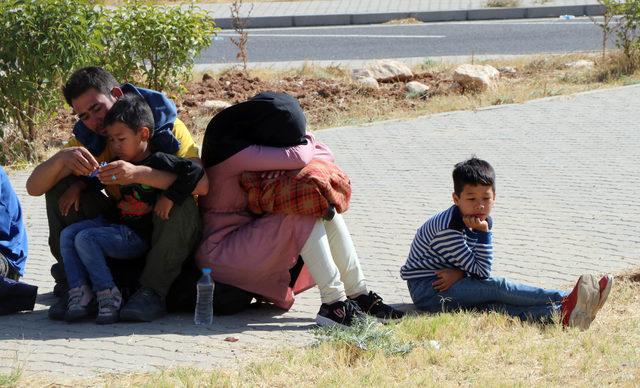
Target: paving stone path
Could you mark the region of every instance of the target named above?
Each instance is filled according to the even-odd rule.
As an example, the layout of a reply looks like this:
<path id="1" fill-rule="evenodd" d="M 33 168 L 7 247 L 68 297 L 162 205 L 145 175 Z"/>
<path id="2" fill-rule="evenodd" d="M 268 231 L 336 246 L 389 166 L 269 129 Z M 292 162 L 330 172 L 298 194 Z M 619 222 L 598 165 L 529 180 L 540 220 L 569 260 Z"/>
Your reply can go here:
<path id="1" fill-rule="evenodd" d="M 582 272 L 622 271 L 640 265 L 640 193 L 638 165 L 640 158 L 640 86 L 627 87 L 465 112 L 455 112 L 427 117 L 320 131 L 317 136 L 331 146 L 340 165 L 351 175 L 354 191 L 352 206 L 346 216 L 371 287 L 393 304 L 407 304 L 411 301 L 397 271 L 404 261 L 414 232 L 427 216 L 450 205 L 450 175 L 453 164 L 474 154 L 491 162 L 497 170 L 497 201 L 494 214 L 495 274 L 548 287 L 567 287 Z M 315 289 L 300 295 L 291 312 L 283 313 L 274 309 L 264 309 L 216 319 L 212 328 L 194 327 L 191 315 L 173 315 L 149 324 L 121 323 L 102 327 L 89 322 L 71 325 L 47 320 L 46 310 L 53 301 L 49 268 L 53 260 L 48 250 L 44 197 L 28 197 L 23 186 L 30 171 L 12 172 L 11 178 L 23 204 L 30 241 L 30 254 L 25 281 L 40 286 L 35 312 L 0 317 L 0 373 L 20 363 L 28 373 L 89 377 L 101 372 L 125 372 L 185 365 L 204 367 L 230 366 L 266 353 L 271 348 L 302 345 L 313 339 L 309 332 L 319 305 L 319 295 Z M 238 336 L 239 342 L 224 342 L 225 336 Z"/>

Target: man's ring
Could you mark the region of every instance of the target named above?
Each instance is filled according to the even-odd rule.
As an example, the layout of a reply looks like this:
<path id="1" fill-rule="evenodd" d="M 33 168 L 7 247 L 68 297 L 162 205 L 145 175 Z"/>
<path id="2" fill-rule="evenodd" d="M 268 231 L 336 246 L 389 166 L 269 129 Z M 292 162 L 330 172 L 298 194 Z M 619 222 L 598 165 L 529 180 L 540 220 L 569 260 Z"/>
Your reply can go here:
<path id="1" fill-rule="evenodd" d="M 115 174 L 112 174 L 111 179 L 113 181 L 115 181 L 117 178 Z"/>

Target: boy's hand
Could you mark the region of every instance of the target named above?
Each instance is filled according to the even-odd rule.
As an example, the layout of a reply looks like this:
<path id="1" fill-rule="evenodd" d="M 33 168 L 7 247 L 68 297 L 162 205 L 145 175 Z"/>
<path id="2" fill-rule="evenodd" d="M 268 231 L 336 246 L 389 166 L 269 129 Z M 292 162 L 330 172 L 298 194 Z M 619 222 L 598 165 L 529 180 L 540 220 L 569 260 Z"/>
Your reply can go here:
<path id="1" fill-rule="evenodd" d="M 439 292 L 443 292 L 449 289 L 451 286 L 464 277 L 464 271 L 457 269 L 444 269 L 435 272 L 438 279 L 432 283 L 434 289 Z"/>
<path id="2" fill-rule="evenodd" d="M 78 181 L 69 186 L 67 189 L 59 199 L 58 203 L 60 214 L 63 216 L 67 216 L 72 207 L 73 207 L 77 213 L 79 211 L 80 201 L 81 192 L 86 188 L 86 184 L 82 181 Z"/>
<path id="3" fill-rule="evenodd" d="M 157 201 L 155 205 L 154 210 L 155 214 L 161 218 L 161 219 L 166 220 L 169 218 L 169 214 L 174 204 L 172 200 L 163 195 L 161 195 Z"/>
<path id="4" fill-rule="evenodd" d="M 489 225 L 487 221 L 486 220 L 482 220 L 482 222 L 478 217 L 472 216 L 463 216 L 463 221 L 468 228 L 477 231 L 488 232 L 489 230 Z"/>

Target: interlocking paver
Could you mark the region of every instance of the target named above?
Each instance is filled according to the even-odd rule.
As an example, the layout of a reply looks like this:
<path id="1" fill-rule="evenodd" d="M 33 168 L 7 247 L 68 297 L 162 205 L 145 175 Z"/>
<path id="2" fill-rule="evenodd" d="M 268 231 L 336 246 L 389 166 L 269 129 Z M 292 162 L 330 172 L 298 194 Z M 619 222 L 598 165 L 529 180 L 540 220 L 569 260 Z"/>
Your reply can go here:
<path id="1" fill-rule="evenodd" d="M 397 271 L 403 263 L 415 230 L 427 216 L 450 205 L 450 172 L 455 163 L 474 154 L 489 160 L 497 170 L 497 201 L 495 211 L 495 274 L 548 287 L 566 287 L 582 272 L 622 271 L 640 265 L 640 210 L 637 162 L 640 158 L 640 112 L 636 107 L 640 101 L 639 85 L 472 111 L 456 112 L 419 118 L 320 131 L 317 136 L 331 146 L 340 165 L 349 173 L 353 184 L 353 204 L 346 216 L 371 287 L 393 304 L 411 302 Z M 30 240 L 30 253 L 25 281 L 41 286 L 36 308 L 32 313 L 0 317 L 0 371 L 8 371 L 17 359 L 27 371 L 88 377 L 102 371 L 121 372 L 169 367 L 176 365 L 193 365 L 207 368 L 237 364 L 276 347 L 308 344 L 320 297 L 315 289 L 301 295 L 291 311 L 283 314 L 275 309 L 249 311 L 232 317 L 216 317 L 214 325 L 208 329 L 194 326 L 190 314 L 172 315 L 153 323 L 98 326 L 88 322 L 74 325 L 49 321 L 45 315 L 53 284 L 48 271 L 53 259 L 48 251 L 44 199 L 26 196 L 24 186 L 29 170 L 9 174 L 24 206 Z M 241 339 L 234 344 L 223 340 L 229 334 Z"/>

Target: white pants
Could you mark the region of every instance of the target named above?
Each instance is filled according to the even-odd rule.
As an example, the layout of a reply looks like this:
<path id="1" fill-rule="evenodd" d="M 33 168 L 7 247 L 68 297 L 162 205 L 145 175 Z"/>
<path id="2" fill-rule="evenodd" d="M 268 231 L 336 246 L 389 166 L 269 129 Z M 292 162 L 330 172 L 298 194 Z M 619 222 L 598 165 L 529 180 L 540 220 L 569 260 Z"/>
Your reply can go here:
<path id="1" fill-rule="evenodd" d="M 343 218 L 340 214 L 336 214 L 330 222 L 320 219 L 316 220 L 314 227 L 300 254 L 319 288 L 322 303 L 329 304 L 341 300 L 345 300 L 347 296 L 356 296 L 367 292 L 365 280 L 352 239 Z"/>

